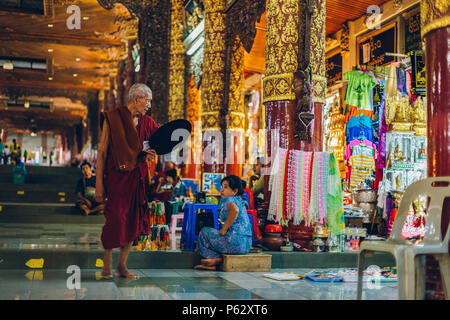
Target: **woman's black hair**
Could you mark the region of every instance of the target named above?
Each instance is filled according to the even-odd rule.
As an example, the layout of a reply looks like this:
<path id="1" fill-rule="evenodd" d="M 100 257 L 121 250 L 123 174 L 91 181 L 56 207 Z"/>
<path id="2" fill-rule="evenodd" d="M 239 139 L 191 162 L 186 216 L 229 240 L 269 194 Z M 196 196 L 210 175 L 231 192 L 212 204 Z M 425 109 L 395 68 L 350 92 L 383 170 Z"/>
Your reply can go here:
<path id="1" fill-rule="evenodd" d="M 227 181 L 231 189 L 233 190 L 237 189 L 238 190 L 237 195 L 239 196 L 243 194 L 244 192 L 243 181 L 245 184 L 245 182 L 235 175 L 229 175 L 222 179 L 221 184 L 225 181 Z"/>
<path id="2" fill-rule="evenodd" d="M 166 177 L 168 176 L 173 178 L 175 182 L 176 180 L 177 182 L 177 177 L 178 177 L 176 169 L 170 169 L 165 172 Z"/>

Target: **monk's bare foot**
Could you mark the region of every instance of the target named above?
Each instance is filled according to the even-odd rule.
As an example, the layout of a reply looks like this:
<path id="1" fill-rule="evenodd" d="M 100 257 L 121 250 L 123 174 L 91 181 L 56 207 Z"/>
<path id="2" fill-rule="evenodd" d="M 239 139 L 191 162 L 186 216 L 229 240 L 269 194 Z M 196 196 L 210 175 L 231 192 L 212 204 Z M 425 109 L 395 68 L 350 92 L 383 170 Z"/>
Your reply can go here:
<path id="1" fill-rule="evenodd" d="M 221 263 L 222 263 L 222 258 L 218 257 L 220 258 L 201 259 L 201 264 L 207 266 L 215 266 Z"/>
<path id="2" fill-rule="evenodd" d="M 138 279 L 139 277 L 139 276 L 135 274 L 130 272 L 126 267 L 117 267 L 117 268 L 115 272 L 116 277 L 118 277 L 130 279 Z"/>
<path id="3" fill-rule="evenodd" d="M 102 279 L 112 279 L 113 277 L 112 272 L 109 270 L 102 269 L 101 276 Z"/>
<path id="4" fill-rule="evenodd" d="M 194 266 L 194 269 L 197 270 L 203 270 L 216 271 L 216 266 L 208 266 L 201 264 L 202 265 L 198 265 Z"/>

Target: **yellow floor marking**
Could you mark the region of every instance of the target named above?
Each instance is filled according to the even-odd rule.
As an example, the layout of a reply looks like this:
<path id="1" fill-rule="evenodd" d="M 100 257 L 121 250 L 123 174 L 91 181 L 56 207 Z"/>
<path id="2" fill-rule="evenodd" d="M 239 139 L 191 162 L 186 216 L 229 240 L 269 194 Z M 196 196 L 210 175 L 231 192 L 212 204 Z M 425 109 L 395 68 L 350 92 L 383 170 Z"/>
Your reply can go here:
<path id="1" fill-rule="evenodd" d="M 104 267 L 104 264 L 102 259 L 97 259 L 96 262 L 96 267 Z"/>
<path id="2" fill-rule="evenodd" d="M 37 269 L 43 268 L 44 263 L 44 259 L 42 258 L 40 259 L 31 259 L 27 261 L 25 265 L 29 267 L 30 268 L 39 268 Z"/>

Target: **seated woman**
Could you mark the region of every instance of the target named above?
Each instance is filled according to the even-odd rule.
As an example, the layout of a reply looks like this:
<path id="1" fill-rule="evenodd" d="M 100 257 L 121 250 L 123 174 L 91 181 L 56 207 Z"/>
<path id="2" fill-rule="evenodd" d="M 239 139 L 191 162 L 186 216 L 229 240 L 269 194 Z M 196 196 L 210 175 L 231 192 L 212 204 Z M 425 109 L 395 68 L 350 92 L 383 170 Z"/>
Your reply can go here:
<path id="1" fill-rule="evenodd" d="M 242 181 L 240 178 L 234 175 L 229 175 L 222 180 L 221 196 L 222 198 L 219 216 L 220 221 L 223 222 L 223 227 L 219 230 L 209 227 L 205 227 L 200 231 L 197 246 L 195 251 L 200 255 L 206 259 L 201 259 L 201 264 L 194 267 L 195 269 L 216 270 L 216 266 L 222 262 L 221 254 L 248 254 L 252 245 L 252 234 L 250 222 L 244 202 L 241 197 L 244 191 Z"/>

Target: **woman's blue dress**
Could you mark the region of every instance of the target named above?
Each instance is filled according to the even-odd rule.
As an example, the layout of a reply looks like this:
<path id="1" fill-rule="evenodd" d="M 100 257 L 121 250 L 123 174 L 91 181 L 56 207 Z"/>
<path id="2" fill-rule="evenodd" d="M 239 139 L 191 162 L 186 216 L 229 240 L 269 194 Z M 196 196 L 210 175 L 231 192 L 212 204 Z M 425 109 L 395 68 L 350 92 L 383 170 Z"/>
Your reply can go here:
<path id="1" fill-rule="evenodd" d="M 244 201 L 240 196 L 234 196 L 232 197 L 223 198 L 221 202 L 221 207 L 219 215 L 220 220 L 225 223 L 228 216 L 227 206 L 230 202 L 234 202 L 239 209 L 239 213 L 236 219 L 229 228 L 225 236 L 220 235 L 218 230 L 208 227 L 203 227 L 199 234 L 199 237 L 195 251 L 204 258 L 217 258 L 224 254 L 247 254 L 252 246 L 252 229 Z"/>

